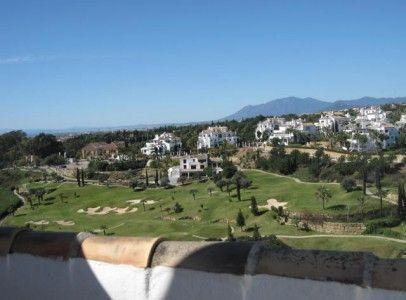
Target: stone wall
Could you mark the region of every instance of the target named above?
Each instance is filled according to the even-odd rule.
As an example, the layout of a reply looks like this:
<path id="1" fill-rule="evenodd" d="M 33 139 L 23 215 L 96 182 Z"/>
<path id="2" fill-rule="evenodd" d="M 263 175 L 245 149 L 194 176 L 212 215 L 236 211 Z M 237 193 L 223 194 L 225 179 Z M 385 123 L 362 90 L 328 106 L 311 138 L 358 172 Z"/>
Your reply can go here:
<path id="1" fill-rule="evenodd" d="M 308 223 L 309 228 L 312 230 L 319 232 L 333 234 L 355 234 L 353 235 L 361 234 L 365 231 L 366 227 L 363 223 L 347 223 L 327 222 L 323 222 L 319 224 L 316 224 Z"/>

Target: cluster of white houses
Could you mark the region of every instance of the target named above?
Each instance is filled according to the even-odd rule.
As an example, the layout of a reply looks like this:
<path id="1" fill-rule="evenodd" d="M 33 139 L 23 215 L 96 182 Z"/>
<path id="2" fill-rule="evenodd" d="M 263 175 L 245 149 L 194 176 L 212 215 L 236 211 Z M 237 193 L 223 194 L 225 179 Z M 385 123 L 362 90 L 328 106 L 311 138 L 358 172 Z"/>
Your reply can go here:
<path id="1" fill-rule="evenodd" d="M 406 115 L 402 115 L 401 119 L 396 125 L 389 123 L 386 113 L 378 106 L 352 109 L 355 114 L 351 115 L 348 110 L 340 111 L 323 112 L 317 123 L 306 123 L 300 118 L 288 121 L 283 118 L 269 118 L 257 124 L 256 137 L 258 141 L 270 141 L 276 138 L 286 145 L 295 141 L 295 131 L 307 132 L 311 134 L 318 132 L 324 133 L 333 132 L 346 132 L 349 136 L 347 143 L 342 149 L 352 151 L 372 151 L 379 147 L 385 149 L 396 143 L 399 137 L 399 128 L 406 124 Z"/>
<path id="2" fill-rule="evenodd" d="M 255 136 L 258 141 L 267 142 L 277 139 L 283 144 L 287 145 L 295 142 L 296 132 L 300 132 L 309 134 L 324 133 L 334 133 L 343 132 L 347 133 L 349 137 L 346 143 L 342 146 L 344 150 L 353 151 L 372 151 L 379 147 L 385 149 L 396 143 L 399 137 L 399 128 L 406 125 L 406 115 L 402 115 L 401 120 L 395 124 L 390 123 L 385 112 L 378 106 L 355 108 L 351 111 L 347 110 L 323 112 L 317 122 L 313 123 L 307 122 L 301 118 L 292 119 L 288 120 L 280 117 L 272 117 L 258 123 L 255 132 Z M 208 149 L 218 147 L 225 143 L 236 145 L 238 141 L 237 133 L 229 129 L 225 126 L 210 126 L 198 134 L 197 149 Z M 154 139 L 146 144 L 141 150 L 143 154 L 147 155 L 171 153 L 178 153 L 182 145 L 181 140 L 172 133 L 164 133 L 160 135 L 156 135 Z"/>
<path id="3" fill-rule="evenodd" d="M 155 135 L 155 137 L 142 148 L 141 147 L 141 152 L 145 155 L 150 156 L 155 154 L 162 155 L 168 153 L 175 153 L 181 150 L 182 145 L 181 138 L 177 137 L 172 133 L 167 133 L 165 132 L 160 135 Z"/>

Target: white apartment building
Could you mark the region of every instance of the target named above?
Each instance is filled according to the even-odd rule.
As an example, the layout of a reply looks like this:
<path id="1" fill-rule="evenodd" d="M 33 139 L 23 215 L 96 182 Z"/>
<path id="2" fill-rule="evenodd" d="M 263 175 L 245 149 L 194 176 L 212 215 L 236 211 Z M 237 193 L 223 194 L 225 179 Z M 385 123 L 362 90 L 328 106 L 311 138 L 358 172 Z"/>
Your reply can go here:
<path id="1" fill-rule="evenodd" d="M 334 112 L 329 112 L 321 115 L 317 124 L 316 125 L 320 130 L 321 131 L 332 130 L 333 132 L 337 132 L 342 131 L 349 122 L 349 120 L 347 117 L 343 116 L 334 115 Z"/>
<path id="2" fill-rule="evenodd" d="M 372 106 L 370 107 L 364 107 L 359 109 L 357 117 L 354 119 L 358 122 L 362 121 L 377 122 L 383 122 L 387 120 L 386 112 L 383 111 L 380 106 Z"/>
<path id="3" fill-rule="evenodd" d="M 201 132 L 198 137 L 197 149 L 207 149 L 217 147 L 225 143 L 233 144 L 233 145 L 237 144 L 238 138 L 236 133 L 230 130 L 225 126 L 211 126 Z"/>
<path id="4" fill-rule="evenodd" d="M 270 141 L 276 138 L 280 140 L 282 144 L 287 145 L 290 143 L 294 142 L 295 137 L 293 131 L 292 133 L 289 129 L 301 131 L 310 133 L 314 133 L 318 130 L 315 125 L 310 123 L 303 123 L 302 119 L 294 119 L 290 121 L 287 121 L 283 118 L 270 118 L 258 123 L 256 128 L 255 135 L 257 140 L 263 140 L 265 132 L 267 135 L 267 140 Z"/>
<path id="5" fill-rule="evenodd" d="M 165 132 L 160 135 L 155 135 L 154 139 L 153 139 L 149 142 L 146 143 L 146 144 L 141 150 L 142 153 L 149 156 L 154 154 L 157 153 L 161 155 L 164 154 L 178 151 L 181 149 L 182 145 L 181 139 L 177 137 L 172 133 L 167 133 Z"/>

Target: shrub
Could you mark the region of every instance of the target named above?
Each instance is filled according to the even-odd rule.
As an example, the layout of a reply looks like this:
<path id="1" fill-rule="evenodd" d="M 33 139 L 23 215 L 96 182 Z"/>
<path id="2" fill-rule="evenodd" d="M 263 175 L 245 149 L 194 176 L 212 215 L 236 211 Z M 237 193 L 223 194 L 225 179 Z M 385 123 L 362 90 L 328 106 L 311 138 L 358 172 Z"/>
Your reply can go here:
<path id="1" fill-rule="evenodd" d="M 181 213 L 183 210 L 183 208 L 177 201 L 173 207 L 173 211 L 176 213 Z"/>
<path id="2" fill-rule="evenodd" d="M 345 178 L 341 181 L 341 185 L 343 189 L 347 192 L 350 192 L 354 190 L 356 186 L 356 183 L 354 179 L 350 177 L 343 177 Z"/>

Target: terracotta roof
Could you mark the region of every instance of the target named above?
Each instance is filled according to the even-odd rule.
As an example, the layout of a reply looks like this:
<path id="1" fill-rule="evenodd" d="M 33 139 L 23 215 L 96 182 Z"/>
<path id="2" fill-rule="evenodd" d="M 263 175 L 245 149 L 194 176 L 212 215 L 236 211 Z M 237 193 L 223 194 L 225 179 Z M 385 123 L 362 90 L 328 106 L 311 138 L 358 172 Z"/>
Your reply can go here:
<path id="1" fill-rule="evenodd" d="M 81 258 L 115 264 L 125 264 L 143 268 L 159 266 L 164 266 L 217 273 L 244 274 L 263 274 L 326 281 L 324 280 L 355 284 L 359 286 L 395 290 L 406 291 L 406 260 L 400 259 L 380 259 L 370 253 L 305 250 L 299 250 L 279 246 L 274 240 L 237 242 L 189 242 L 165 241 L 159 238 L 127 237 L 113 237 L 97 236 L 87 233 L 51 232 L 37 232 L 27 229 L 0 227 L 0 255 L 4 256 L 19 253 L 55 259 Z"/>

